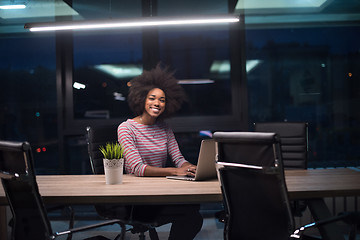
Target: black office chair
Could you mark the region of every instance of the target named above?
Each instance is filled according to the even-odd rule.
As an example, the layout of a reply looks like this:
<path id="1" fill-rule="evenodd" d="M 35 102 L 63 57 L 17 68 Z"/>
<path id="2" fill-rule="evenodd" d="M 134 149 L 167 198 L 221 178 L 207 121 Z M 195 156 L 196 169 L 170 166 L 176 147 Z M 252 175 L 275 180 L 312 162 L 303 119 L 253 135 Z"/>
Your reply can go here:
<path id="1" fill-rule="evenodd" d="M 254 123 L 254 130 L 257 132 L 274 132 L 279 136 L 284 168 L 287 169 L 307 169 L 308 157 L 308 122 L 260 122 L 258 123 Z M 299 200 L 295 201 L 291 201 L 291 206 L 294 216 L 301 217 L 306 209 L 308 205 L 304 202 L 306 201 Z"/>
<path id="2" fill-rule="evenodd" d="M 215 132 L 214 137 L 217 147 L 217 165 L 224 168 L 219 168 L 219 173 L 225 204 L 225 209 L 227 213 L 227 217 L 225 220 L 225 239 L 288 239 L 294 228 L 294 221 L 291 214 L 289 202 L 287 198 L 285 184 L 282 169 L 282 163 L 278 157 L 280 154 L 277 135 L 273 133 Z"/>
<path id="3" fill-rule="evenodd" d="M 256 132 L 272 132 L 276 133 L 280 138 L 280 144 L 282 153 L 284 168 L 287 169 L 306 169 L 308 161 L 308 123 L 304 122 L 260 122 L 258 123 L 254 123 L 254 128 Z"/>
<path id="4" fill-rule="evenodd" d="M 33 166 L 33 158 L 31 148 L 29 142 L 22 142 L 0 141 L 0 174 L 1 180 L 13 217 L 11 237 L 12 240 L 34 239 L 39 240 L 47 240 L 54 239 L 59 236 L 66 235 L 99 227 L 112 224 L 119 223 L 119 220 L 115 219 L 110 221 L 104 221 L 96 224 L 75 228 L 69 229 L 65 231 L 57 232 L 53 232 L 50 221 L 48 217 L 46 209 L 39 191 Z"/>
<path id="5" fill-rule="evenodd" d="M 217 147 L 217 165 L 223 196 L 226 214 L 224 233 L 224 238 L 228 240 L 239 239 L 268 240 L 297 239 L 302 238 L 304 231 L 309 228 L 336 221 L 348 219 L 350 214 L 345 214 L 304 226 L 298 229 L 294 233 L 294 219 L 290 207 L 284 173 L 279 137 L 274 133 L 244 132 L 215 132 L 214 137 Z"/>
<path id="6" fill-rule="evenodd" d="M 156 227 L 159 226 L 155 220 L 151 221 L 145 216 L 133 215 L 133 205 L 116 205 L 108 204 L 106 205 L 95 205 L 95 208 L 99 216 L 106 218 L 114 218 L 121 219 L 122 230 L 121 233 L 121 239 L 125 239 L 125 232 L 130 231 L 134 234 L 139 234 L 139 239 L 145 239 L 145 232 L 149 231 L 149 235 L 151 240 L 159 240 L 158 235 L 156 231 Z M 108 125 L 104 126 L 90 126 L 86 127 L 87 135 L 88 152 L 90 160 L 90 163 L 93 174 L 104 174 L 103 160 L 103 156 L 99 149 L 99 146 L 103 146 L 108 142 L 117 142 L 117 129 L 118 125 Z M 126 225 L 132 226 L 130 229 L 126 230 Z"/>

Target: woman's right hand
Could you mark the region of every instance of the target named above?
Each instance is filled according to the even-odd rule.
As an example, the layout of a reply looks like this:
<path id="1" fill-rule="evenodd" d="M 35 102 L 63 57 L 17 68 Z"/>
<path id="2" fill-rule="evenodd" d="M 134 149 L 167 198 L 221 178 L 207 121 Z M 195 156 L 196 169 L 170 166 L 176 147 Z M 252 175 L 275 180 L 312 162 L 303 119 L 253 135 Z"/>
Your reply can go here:
<path id="1" fill-rule="evenodd" d="M 146 166 L 144 176 L 165 176 L 178 175 L 182 175 L 195 176 L 196 168 L 196 166 L 189 163 L 190 164 L 184 164 L 179 168 L 169 167 L 171 168 L 163 168 L 148 166 Z"/>
<path id="2" fill-rule="evenodd" d="M 178 170 L 176 175 L 180 175 L 195 176 L 196 170 L 196 165 L 188 164 L 184 164 L 179 168 L 177 168 Z"/>

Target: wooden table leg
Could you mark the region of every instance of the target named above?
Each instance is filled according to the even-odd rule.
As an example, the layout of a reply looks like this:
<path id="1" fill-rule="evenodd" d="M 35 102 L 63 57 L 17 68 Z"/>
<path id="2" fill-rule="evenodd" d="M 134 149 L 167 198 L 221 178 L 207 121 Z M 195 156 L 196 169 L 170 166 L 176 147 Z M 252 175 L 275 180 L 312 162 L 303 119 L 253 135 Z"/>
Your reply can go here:
<path id="1" fill-rule="evenodd" d="M 325 199 L 312 199 L 307 201 L 309 209 L 315 221 L 319 221 L 320 220 L 329 218 L 333 216 L 327 206 L 324 200 Z M 345 238 L 336 222 L 332 223 L 331 223 L 321 226 L 319 226 L 319 231 L 321 235 L 324 240 L 345 240 Z"/>

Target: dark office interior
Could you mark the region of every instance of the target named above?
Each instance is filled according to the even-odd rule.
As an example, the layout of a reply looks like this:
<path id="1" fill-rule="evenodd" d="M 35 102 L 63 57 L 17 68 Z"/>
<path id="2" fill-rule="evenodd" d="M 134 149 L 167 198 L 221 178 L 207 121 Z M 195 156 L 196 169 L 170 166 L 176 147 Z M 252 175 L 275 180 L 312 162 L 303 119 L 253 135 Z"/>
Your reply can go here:
<path id="1" fill-rule="evenodd" d="M 134 117 L 127 104 L 128 82 L 144 70 L 149 70 L 159 62 L 172 69 L 185 90 L 188 100 L 177 114 L 167 121 L 173 129 L 183 155 L 190 161 L 196 164 L 200 140 L 208 138 L 216 131 L 253 131 L 255 122 L 307 122 L 309 133 L 308 168 L 360 167 L 360 2 L 355 0 L 336 0 L 306 1 L 310 5 L 297 5 L 291 1 L 274 1 L 238 0 L 187 0 L 183 1 L 165 0 L 24 0 L 26 9 L 10 10 L 0 9 L 0 140 L 27 141 L 32 144 L 37 174 L 91 174 L 85 135 L 87 126 L 121 123 L 127 119 Z M 231 13 L 240 17 L 240 22 L 219 25 L 134 28 L 99 30 L 32 32 L 24 28 L 25 23 L 88 21 L 152 17 L 197 16 L 225 15 Z M 12 0 L 3 2 L 21 2 Z"/>
<path id="2" fill-rule="evenodd" d="M 29 1 L 29 10 L 22 15 L 21 10 L 14 10 L 12 14 L 0 9 L 1 86 L 1 140 L 28 140 L 35 150 L 36 166 L 38 173 L 51 173 L 82 174 L 90 172 L 84 136 L 86 126 L 93 124 L 120 123 L 132 116 L 126 102 L 127 82 L 144 69 L 151 69 L 159 61 L 173 69 L 178 80 L 212 80 L 208 83 L 183 84 L 190 101 L 169 122 L 173 127 L 184 155 L 193 162 L 200 139 L 217 130 L 252 130 L 252 123 L 268 121 L 305 121 L 309 123 L 309 167 L 337 167 L 358 166 L 360 161 L 359 142 L 359 58 L 359 3 L 355 1 L 327 1 L 319 7 L 279 8 L 269 6 L 247 9 L 235 9 L 237 1 L 84 1 L 72 0 L 55 4 L 50 1 Z M 136 29 L 66 32 L 33 33 L 23 28 L 25 23 L 83 19 L 90 20 L 113 18 L 129 18 L 147 16 L 174 16 L 223 14 L 238 13 L 242 21 L 233 25 Z M 75 83 L 83 84 L 84 88 L 76 88 Z M 46 13 L 35 8 L 47 8 Z M 60 11 L 69 11 L 68 15 Z"/>

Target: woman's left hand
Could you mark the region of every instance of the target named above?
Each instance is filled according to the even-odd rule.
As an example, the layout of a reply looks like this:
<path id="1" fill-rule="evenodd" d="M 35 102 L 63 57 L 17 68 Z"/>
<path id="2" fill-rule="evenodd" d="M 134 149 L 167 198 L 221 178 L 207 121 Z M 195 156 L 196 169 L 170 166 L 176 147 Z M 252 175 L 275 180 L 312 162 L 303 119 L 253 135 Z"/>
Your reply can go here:
<path id="1" fill-rule="evenodd" d="M 179 169 L 181 172 L 182 173 L 178 175 L 182 175 L 195 176 L 196 170 L 196 165 L 189 164 L 185 164 L 180 168 Z"/>

